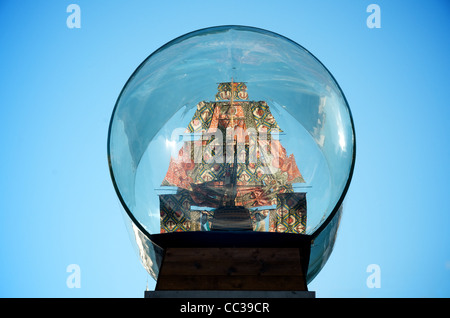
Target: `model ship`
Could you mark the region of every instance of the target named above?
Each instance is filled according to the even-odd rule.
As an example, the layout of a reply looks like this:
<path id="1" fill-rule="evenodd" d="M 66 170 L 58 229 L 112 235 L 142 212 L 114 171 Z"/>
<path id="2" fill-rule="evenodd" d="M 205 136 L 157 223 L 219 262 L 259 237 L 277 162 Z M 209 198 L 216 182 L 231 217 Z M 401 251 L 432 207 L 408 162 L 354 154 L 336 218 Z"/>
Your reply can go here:
<path id="1" fill-rule="evenodd" d="M 262 231 L 304 234 L 306 228 L 307 206 L 305 192 L 296 192 L 293 185 L 305 182 L 300 172 L 293 154 L 288 156 L 278 137 L 283 133 L 265 101 L 252 101 L 248 99 L 247 86 L 242 82 L 232 81 L 219 83 L 215 100 L 198 102 L 195 114 L 183 134 L 184 142 L 176 158 L 172 157 L 165 177 L 161 185 L 162 189 L 171 189 L 172 193 L 159 195 L 160 199 L 161 233 L 193 231 Z"/>

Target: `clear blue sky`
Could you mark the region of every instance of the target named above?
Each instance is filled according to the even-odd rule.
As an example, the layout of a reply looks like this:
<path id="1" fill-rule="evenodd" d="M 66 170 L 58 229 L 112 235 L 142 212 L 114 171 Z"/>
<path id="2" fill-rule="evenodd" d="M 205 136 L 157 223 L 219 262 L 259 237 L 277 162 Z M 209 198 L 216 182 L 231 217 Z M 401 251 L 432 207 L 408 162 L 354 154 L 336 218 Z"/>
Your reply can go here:
<path id="1" fill-rule="evenodd" d="M 249 25 L 280 33 L 305 47 L 324 63 L 343 89 L 352 111 L 356 128 L 357 158 L 353 181 L 346 198 L 344 212 L 334 251 L 322 271 L 309 286 L 320 297 L 450 297 L 450 209 L 449 205 L 450 155 L 449 63 L 450 49 L 450 3 L 446 1 L 355 0 L 285 1 L 69 1 L 1 1 L 0 6 L 0 150 L 0 297 L 142 297 L 148 278 L 128 237 L 119 203 L 109 176 L 106 152 L 107 131 L 112 110 L 122 87 L 135 68 L 152 52 L 175 37 L 200 28 L 229 24 Z M 81 7 L 81 28 L 68 29 L 66 7 L 73 2 Z M 366 8 L 373 2 L 381 7 L 381 28 L 368 29 Z M 371 264 L 378 264 L 381 270 L 381 288 L 368 288 L 366 268 Z M 66 267 L 77 263 L 81 270 L 81 288 L 68 288 Z M 155 286 L 149 277 L 149 289 Z"/>

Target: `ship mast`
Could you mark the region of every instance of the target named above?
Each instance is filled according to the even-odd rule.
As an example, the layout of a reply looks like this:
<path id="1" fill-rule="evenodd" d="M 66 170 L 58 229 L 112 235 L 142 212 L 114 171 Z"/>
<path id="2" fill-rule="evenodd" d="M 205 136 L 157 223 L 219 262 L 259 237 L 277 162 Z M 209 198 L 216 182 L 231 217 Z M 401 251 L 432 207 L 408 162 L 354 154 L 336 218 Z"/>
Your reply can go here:
<path id="1" fill-rule="evenodd" d="M 215 210 L 214 216 L 211 227 L 212 231 L 221 230 L 228 230 L 249 231 L 253 231 L 249 210 L 242 206 L 236 206 L 235 202 L 237 195 L 237 170 L 238 166 L 237 161 L 237 140 L 235 140 L 233 134 L 233 147 L 234 157 L 233 164 L 229 163 L 226 163 L 227 167 L 227 171 L 229 174 L 229 183 L 224 185 L 224 195 L 221 201 L 221 206 Z M 230 120 L 230 125 L 234 132 L 234 87 L 234 82 L 232 77 L 231 82 L 231 93 L 229 111 L 231 111 Z M 229 151 L 229 148 L 225 144 L 225 148 Z"/>
<path id="2" fill-rule="evenodd" d="M 234 91 L 234 87 L 233 76 L 231 79 L 231 94 L 230 103 L 230 107 L 233 107 Z M 232 110 L 231 115 L 231 126 L 234 130 L 234 113 Z"/>
<path id="3" fill-rule="evenodd" d="M 237 194 L 237 166 L 238 168 L 237 161 L 237 141 L 233 138 L 233 146 L 234 158 L 232 167 L 228 163 L 228 170 L 230 174 L 230 183 L 226 186 L 222 206 L 235 207 L 235 201 Z M 234 99 L 234 85 L 233 78 L 231 78 L 231 89 L 230 108 L 231 112 L 230 119 L 231 128 L 234 130 L 234 111 L 233 107 Z"/>

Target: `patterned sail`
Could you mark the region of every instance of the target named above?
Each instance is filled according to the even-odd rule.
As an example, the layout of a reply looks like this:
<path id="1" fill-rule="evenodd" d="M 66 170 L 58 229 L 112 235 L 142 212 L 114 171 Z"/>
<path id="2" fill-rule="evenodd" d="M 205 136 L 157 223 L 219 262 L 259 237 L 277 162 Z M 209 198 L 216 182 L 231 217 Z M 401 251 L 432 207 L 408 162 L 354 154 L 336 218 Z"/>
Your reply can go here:
<path id="1" fill-rule="evenodd" d="M 167 173 L 161 185 L 179 188 L 176 195 L 161 195 L 161 232 L 199 230 L 198 222 L 203 217 L 203 224 L 207 226 L 214 214 L 212 210 L 194 211 L 190 207 L 220 208 L 225 205 L 232 205 L 244 207 L 249 210 L 254 224 L 254 230 L 262 229 L 263 220 L 271 213 L 269 231 L 303 233 L 306 225 L 306 201 L 304 193 L 298 194 L 294 193 L 292 184 L 305 182 L 299 170 L 293 154 L 288 156 L 277 135 L 282 131 L 271 112 L 267 103 L 263 101 L 249 101 L 246 84 L 241 82 L 220 83 L 214 101 L 203 101 L 198 103 L 196 111 L 185 131 L 185 141 L 176 158 L 171 158 Z M 173 211 L 173 206 L 180 207 Z"/>

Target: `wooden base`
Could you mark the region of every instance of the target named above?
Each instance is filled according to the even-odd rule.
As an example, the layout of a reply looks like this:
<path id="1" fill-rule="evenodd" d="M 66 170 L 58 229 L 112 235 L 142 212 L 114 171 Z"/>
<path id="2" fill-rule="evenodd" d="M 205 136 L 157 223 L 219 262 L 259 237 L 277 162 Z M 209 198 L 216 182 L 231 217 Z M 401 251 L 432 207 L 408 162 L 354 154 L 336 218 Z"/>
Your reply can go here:
<path id="1" fill-rule="evenodd" d="M 299 250 L 295 248 L 205 248 L 201 249 L 181 248 L 167 248 L 155 290 L 298 290 L 303 291 L 307 290 L 305 277 L 301 267 Z"/>
<path id="2" fill-rule="evenodd" d="M 290 236 L 260 235 L 239 233 L 225 233 L 221 234 L 217 233 L 194 237 L 190 242 L 185 240 L 165 242 L 163 259 L 161 265 L 155 291 L 196 291 L 204 290 L 219 291 L 307 291 L 306 276 L 309 259 L 309 247 L 311 242 L 307 239 L 299 240 L 298 235 Z M 244 240 L 239 244 L 239 238 Z M 201 239 L 212 238 L 205 241 Z M 273 239 L 266 241 L 267 237 Z M 189 240 L 190 236 L 184 235 Z M 221 243 L 217 240 L 221 238 Z"/>

